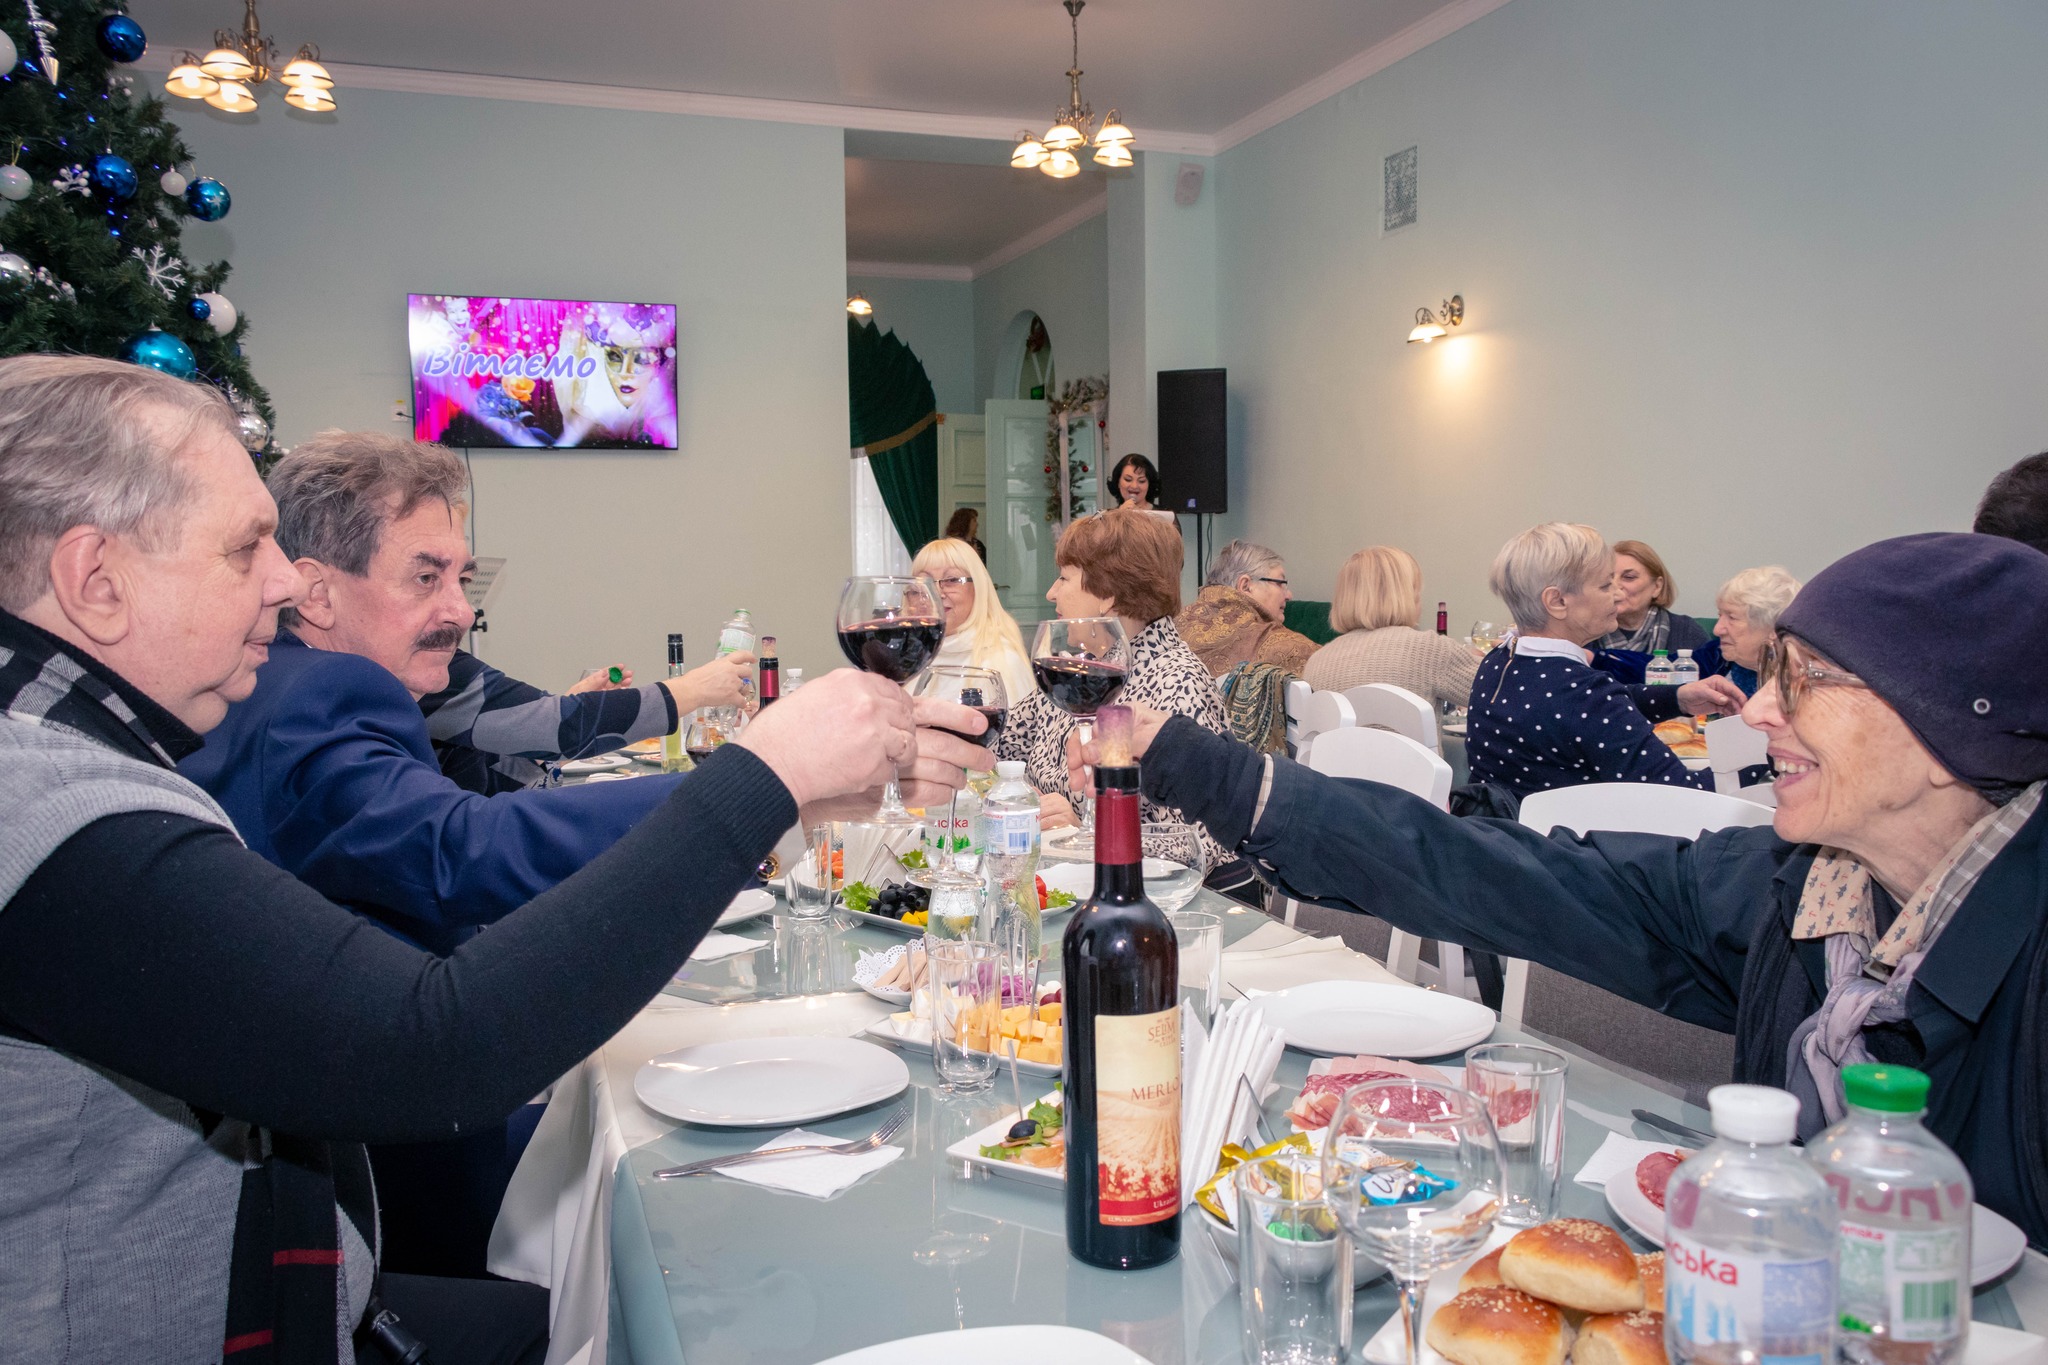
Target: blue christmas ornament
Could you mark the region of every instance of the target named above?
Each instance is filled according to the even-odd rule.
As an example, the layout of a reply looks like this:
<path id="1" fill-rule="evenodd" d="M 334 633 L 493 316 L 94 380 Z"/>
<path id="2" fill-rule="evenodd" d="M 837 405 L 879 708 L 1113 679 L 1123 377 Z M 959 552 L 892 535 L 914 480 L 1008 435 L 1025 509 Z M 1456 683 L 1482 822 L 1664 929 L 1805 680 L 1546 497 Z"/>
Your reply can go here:
<path id="1" fill-rule="evenodd" d="M 191 181 L 186 188 L 184 197 L 188 208 L 193 216 L 205 222 L 216 222 L 228 215 L 231 205 L 231 197 L 226 187 L 212 177 L 200 177 Z"/>
<path id="2" fill-rule="evenodd" d="M 98 157 L 93 161 L 90 173 L 91 184 L 110 201 L 116 203 L 126 202 L 134 197 L 139 183 L 137 174 L 132 164 L 124 158 L 108 152 Z"/>
<path id="3" fill-rule="evenodd" d="M 188 304 L 189 315 L 196 321 L 205 321 L 210 318 L 212 311 L 211 305 L 203 296 L 194 296 Z"/>
<path id="4" fill-rule="evenodd" d="M 113 62 L 132 63 L 144 54 L 147 46 L 146 35 L 140 25 L 127 15 L 117 13 L 105 16 L 99 23 L 95 32 L 95 41 L 102 53 Z"/>
<path id="5" fill-rule="evenodd" d="M 152 328 L 132 338 L 123 345 L 119 357 L 128 362 L 149 367 L 181 379 L 192 379 L 196 373 L 197 365 L 193 351 L 184 341 L 168 333 Z"/>

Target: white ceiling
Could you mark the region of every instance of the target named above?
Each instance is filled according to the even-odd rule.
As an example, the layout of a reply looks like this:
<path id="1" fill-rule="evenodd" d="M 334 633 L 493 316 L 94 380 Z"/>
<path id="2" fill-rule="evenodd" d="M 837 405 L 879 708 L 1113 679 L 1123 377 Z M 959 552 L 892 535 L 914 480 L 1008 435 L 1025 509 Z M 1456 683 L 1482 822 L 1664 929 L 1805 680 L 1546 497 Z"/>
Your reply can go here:
<path id="1" fill-rule="evenodd" d="M 588 0 L 567 9 L 555 0 L 350 0 L 261 0 L 262 23 L 286 54 L 308 40 L 336 63 L 983 117 L 1041 125 L 1064 99 L 1071 40 L 1067 16 L 1056 0 Z M 1132 127 L 1212 136 L 1358 55 L 1453 10 L 1494 8 L 1471 0 L 1090 0 L 1080 22 L 1084 92 L 1100 113 L 1114 104 Z M 160 59 L 183 47 L 204 48 L 213 28 L 239 24 L 237 0 L 145 0 L 134 7 Z"/>
<path id="2" fill-rule="evenodd" d="M 847 134 L 846 187 L 847 254 L 856 274 L 865 263 L 923 264 L 962 278 L 994 267 L 1018 242 L 1030 242 L 1103 208 L 1106 181 L 1097 173 L 1060 181 L 1010 168 L 1005 144 L 929 137 Z"/>

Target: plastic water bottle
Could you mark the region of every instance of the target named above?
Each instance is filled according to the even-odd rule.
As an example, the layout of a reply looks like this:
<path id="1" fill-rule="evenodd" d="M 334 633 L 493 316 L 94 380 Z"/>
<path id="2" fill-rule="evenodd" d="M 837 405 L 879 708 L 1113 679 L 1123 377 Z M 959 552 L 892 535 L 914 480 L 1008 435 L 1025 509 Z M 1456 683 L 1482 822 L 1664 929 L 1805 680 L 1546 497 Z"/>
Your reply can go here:
<path id="1" fill-rule="evenodd" d="M 749 610 L 740 606 L 722 626 L 715 657 L 721 658 L 741 650 L 752 654 L 756 649 L 756 636 Z M 758 708 L 751 678 L 742 681 L 742 705 L 737 708 L 730 707 L 716 708 L 721 718 L 736 722 L 738 712 L 743 710 L 751 714 Z"/>
<path id="2" fill-rule="evenodd" d="M 984 802 L 969 789 L 962 789 L 950 800 L 936 803 L 926 808 L 924 829 L 920 837 L 929 868 L 936 870 L 948 868 L 972 873 L 980 862 L 983 834 L 979 820 Z"/>
<path id="3" fill-rule="evenodd" d="M 1681 686 L 1700 681 L 1701 671 L 1693 656 L 1692 649 L 1682 649 L 1678 651 L 1676 661 L 1672 664 L 1670 681 L 1673 686 Z"/>
<path id="4" fill-rule="evenodd" d="M 1666 650 L 1656 650 L 1645 669 L 1645 682 L 1651 685 L 1669 685 L 1673 683 L 1673 667 Z"/>
<path id="5" fill-rule="evenodd" d="M 1963 1357 L 1971 1315 L 1972 1180 L 1962 1162 L 1920 1124 L 1930 1083 L 1925 1073 L 1903 1067 L 1859 1063 L 1841 1069 L 1849 1115 L 1808 1144 L 1807 1158 L 1833 1191 L 1840 1213 L 1837 1352 L 1840 1360 L 1858 1365 L 1941 1365 Z"/>
<path id="6" fill-rule="evenodd" d="M 1709 1092 L 1715 1140 L 1673 1172 L 1666 1196 L 1666 1340 L 1671 1365 L 1830 1365 L 1837 1275 L 1837 1209 L 1834 1195 L 1818 1171 L 1789 1146 L 1796 1130 L 1800 1104 L 1790 1093 L 1767 1087 L 1725 1084 Z"/>
<path id="7" fill-rule="evenodd" d="M 1025 928 L 1025 949 L 1035 961 L 1042 942 L 1039 905 L 1035 885 L 1041 835 L 1038 793 L 1025 778 L 1026 765 L 1019 761 L 1000 761 L 996 766 L 997 779 L 980 806 L 980 839 L 984 874 L 995 894 L 991 900 L 1006 901 L 1017 909 Z"/>

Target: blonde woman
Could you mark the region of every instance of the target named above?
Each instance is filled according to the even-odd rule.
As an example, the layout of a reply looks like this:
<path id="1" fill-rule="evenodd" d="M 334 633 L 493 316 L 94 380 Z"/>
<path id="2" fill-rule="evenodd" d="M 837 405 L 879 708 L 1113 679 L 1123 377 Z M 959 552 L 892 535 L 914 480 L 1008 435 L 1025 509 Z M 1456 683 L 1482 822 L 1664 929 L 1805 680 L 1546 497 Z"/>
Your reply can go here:
<path id="1" fill-rule="evenodd" d="M 1439 705 L 1466 706 L 1479 657 L 1464 643 L 1417 628 L 1422 598 L 1422 575 L 1414 556 L 1397 547 L 1373 546 L 1354 553 L 1341 567 L 1331 608 L 1331 626 L 1341 634 L 1310 656 L 1302 677 L 1316 690 L 1339 691 L 1376 682 L 1395 685 Z"/>
<path id="2" fill-rule="evenodd" d="M 996 671 L 1002 677 L 1012 706 L 1035 692 L 1036 685 L 1018 624 L 1000 604 L 992 578 L 972 546 L 962 539 L 943 538 L 926 543 L 914 560 L 913 573 L 930 577 L 937 583 L 945 616 L 945 638 L 934 665 L 977 666 Z"/>

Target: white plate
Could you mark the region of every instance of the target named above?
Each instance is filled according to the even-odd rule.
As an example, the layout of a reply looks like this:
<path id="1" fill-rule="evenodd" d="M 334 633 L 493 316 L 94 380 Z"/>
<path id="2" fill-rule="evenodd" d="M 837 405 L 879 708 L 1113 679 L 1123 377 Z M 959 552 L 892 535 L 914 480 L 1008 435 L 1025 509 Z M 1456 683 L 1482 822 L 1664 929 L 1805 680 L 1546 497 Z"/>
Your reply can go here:
<path id="1" fill-rule="evenodd" d="M 720 915 L 714 925 L 719 928 L 757 917 L 773 910 L 776 898 L 763 888 L 750 888 L 739 893 Z"/>
<path id="2" fill-rule="evenodd" d="M 612 782 L 630 780 L 646 775 L 638 771 L 604 771 L 591 773 L 585 779 L 585 784 L 604 782 Z"/>
<path id="3" fill-rule="evenodd" d="M 1972 1286 L 1982 1286 L 2007 1272 L 2018 1263 L 2027 1248 L 2024 1231 L 1998 1213 L 1978 1203 L 1972 1210 Z M 1661 1247 L 1664 1243 L 1665 1227 L 1664 1211 L 1656 1207 L 1642 1193 L 1635 1180 L 1634 1167 L 1615 1172 L 1604 1187 L 1608 1203 L 1621 1220 L 1648 1242 Z"/>
<path id="4" fill-rule="evenodd" d="M 932 1046 L 932 1029 L 929 1020 L 903 1020 L 891 1015 L 876 1021 L 863 1031 L 866 1036 L 902 1049 L 917 1051 L 928 1056 Z M 1019 1059 L 1015 1065 L 1022 1075 L 1058 1078 L 1061 1074 L 1061 1066 Z M 1008 1057 L 999 1058 L 1000 1070 L 1006 1073 L 1010 1064 Z"/>
<path id="5" fill-rule="evenodd" d="M 1041 1365 L 1050 1360 L 1066 1365 L 1149 1365 L 1145 1359 L 1107 1337 L 1064 1325 L 1014 1325 L 950 1331 L 874 1345 L 830 1358 L 818 1365 L 956 1365 L 969 1360 L 979 1365 Z"/>
<path id="6" fill-rule="evenodd" d="M 644 1105 L 665 1117 L 705 1125 L 735 1127 L 781 1126 L 845 1113 L 892 1097 L 909 1086 L 909 1071 L 900 1057 L 883 1048 L 853 1039 L 826 1037 L 793 1037 L 734 1040 L 691 1046 L 654 1057 L 637 1071 L 633 1089 Z"/>
<path id="7" fill-rule="evenodd" d="M 997 1176 L 1052 1189 L 1064 1189 L 1064 1167 L 1042 1168 L 983 1156 L 979 1148 L 1000 1142 L 1015 1122 L 1014 1110 L 1008 1110 L 1005 1117 L 955 1143 L 946 1150 L 946 1155 Z M 1060 1093 L 1055 1091 L 1039 1097 L 1035 1101 L 1058 1103 Z M 1020 1062 L 1020 1069 L 1028 1071 L 1034 1064 Z"/>
<path id="8" fill-rule="evenodd" d="M 632 759 L 621 753 L 611 753 L 567 761 L 560 765 L 560 772 L 569 775 L 583 775 L 611 771 L 630 766 Z"/>
<path id="9" fill-rule="evenodd" d="M 1489 1037 L 1497 1024 L 1495 1013 L 1478 1003 L 1410 986 L 1333 979 L 1255 996 L 1268 1024 L 1281 1030 L 1288 1045 L 1302 1051 L 1327 1055 L 1367 1055 L 1404 1059 L 1426 1059 L 1458 1052 Z"/>
<path id="10" fill-rule="evenodd" d="M 665 755 L 658 749 L 652 753 L 633 753 L 629 755 L 632 760 L 659 768 L 665 763 Z"/>

